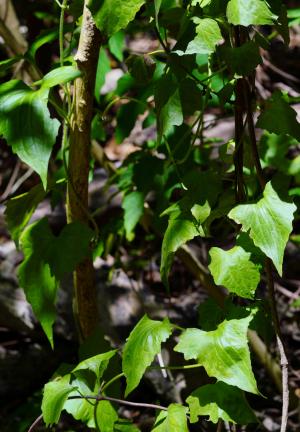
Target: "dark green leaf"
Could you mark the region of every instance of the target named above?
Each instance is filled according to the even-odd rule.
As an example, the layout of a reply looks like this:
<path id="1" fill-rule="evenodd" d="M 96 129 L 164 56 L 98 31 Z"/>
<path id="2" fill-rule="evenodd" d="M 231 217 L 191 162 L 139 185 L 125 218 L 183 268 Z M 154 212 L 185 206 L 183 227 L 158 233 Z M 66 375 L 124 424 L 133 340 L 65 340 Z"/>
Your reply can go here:
<path id="1" fill-rule="evenodd" d="M 52 346 L 53 346 L 53 341 L 52 326 L 55 320 L 56 316 L 55 304 L 57 287 L 57 281 L 51 274 L 51 270 L 46 258 L 48 248 L 52 241 L 53 237 L 46 219 L 42 219 L 28 227 L 22 234 L 20 238 L 20 245 L 24 255 L 24 260 L 19 268 L 18 273 L 20 284 L 24 290 L 28 301 L 31 305 L 34 313 L 41 324 Z"/>
<path id="2" fill-rule="evenodd" d="M 105 48 L 101 47 L 100 49 L 98 62 L 96 76 L 95 89 L 94 94 L 95 92 L 95 97 L 98 103 L 99 103 L 100 99 L 101 91 L 102 88 L 105 83 L 106 78 L 106 74 L 111 70 L 110 61 Z"/>
<path id="3" fill-rule="evenodd" d="M 221 51 L 228 66 L 231 71 L 235 74 L 242 76 L 248 75 L 252 73 L 258 65 L 262 63 L 262 58 L 261 58 L 258 45 L 252 41 L 251 41 L 244 44 L 240 47 L 233 48 L 229 47 L 224 47 Z"/>
<path id="4" fill-rule="evenodd" d="M 23 56 L 17 56 L 4 60 L 0 61 L 0 72 L 4 72 L 8 69 L 12 67 L 13 65 L 21 60 L 22 60 Z"/>
<path id="5" fill-rule="evenodd" d="M 295 110 L 286 102 L 281 92 L 277 90 L 272 96 L 266 103 L 266 108 L 259 117 L 257 123 L 257 127 L 268 130 L 269 132 L 274 133 L 278 135 L 282 134 L 286 134 L 296 138 L 299 142 L 300 138 L 300 125 L 297 120 L 297 114 Z M 275 121 L 275 119 L 280 119 L 280 121 Z"/>
<path id="6" fill-rule="evenodd" d="M 194 391 L 186 400 L 189 406 L 191 423 L 196 423 L 199 416 L 209 416 L 209 421 L 216 423 L 221 419 L 227 422 L 237 423 L 241 425 L 257 422 L 256 418 L 247 401 L 243 392 L 237 388 L 226 384 L 222 382 L 203 386 Z"/>
<path id="7" fill-rule="evenodd" d="M 109 38 L 108 44 L 109 50 L 114 57 L 121 62 L 124 60 L 124 56 L 123 51 L 125 47 L 125 34 L 123 31 L 119 31 Z"/>
<path id="8" fill-rule="evenodd" d="M 155 12 L 155 17 L 157 28 L 158 26 L 158 17 L 162 2 L 162 0 L 154 0 Z"/>
<path id="9" fill-rule="evenodd" d="M 177 82 L 173 74 L 169 73 L 159 79 L 156 85 L 155 92 L 155 101 L 157 113 L 158 141 L 160 143 L 164 135 L 168 134 L 173 126 L 180 126 L 183 122 L 183 116 L 180 95 Z"/>
<path id="10" fill-rule="evenodd" d="M 43 200 L 46 194 L 41 184 L 35 186 L 28 192 L 18 196 L 10 199 L 6 204 L 5 217 L 6 222 L 12 238 L 18 246 L 20 236 L 23 230 L 26 226 L 30 220 L 33 213 L 37 207 L 39 203 Z"/>
<path id="11" fill-rule="evenodd" d="M 145 85 L 150 82 L 153 77 L 156 68 L 156 64 L 153 59 L 149 56 L 143 55 L 132 55 L 126 60 L 126 64 L 130 73 L 134 78 L 138 85 Z"/>
<path id="12" fill-rule="evenodd" d="M 25 257 L 23 262 L 19 268 L 19 277 L 21 285 L 25 291 L 27 299 L 30 303 L 36 316 L 40 322 L 50 342 L 52 343 L 52 327 L 56 314 L 54 307 L 57 287 L 57 281 L 66 273 L 73 271 L 76 265 L 90 253 L 89 246 L 93 233 L 88 227 L 78 222 L 67 225 L 62 231 L 58 237 L 54 236 L 50 229 L 47 219 L 45 218 L 28 227 L 22 234 L 20 238 L 20 245 Z"/>
<path id="13" fill-rule="evenodd" d="M 41 89 L 38 91 L 33 91 L 20 81 L 13 80 L 1 85 L 0 86 L 0 134 L 2 134 L 14 151 L 21 159 L 35 170 L 39 174 L 46 190 L 47 184 L 47 179 L 48 165 L 52 148 L 55 143 L 60 124 L 57 119 L 52 119 L 47 106 L 49 89 Z"/>
<path id="14" fill-rule="evenodd" d="M 90 245 L 93 235 L 93 231 L 88 226 L 79 222 L 75 222 L 65 226 L 58 237 L 52 236 L 52 240 L 47 245 L 48 250 L 47 253 L 47 260 L 50 266 L 52 274 L 58 279 L 61 279 L 64 274 L 72 272 L 79 263 L 91 253 Z"/>
<path id="15" fill-rule="evenodd" d="M 134 237 L 134 230 L 144 212 L 144 195 L 142 192 L 134 191 L 125 196 L 122 205 L 123 210 L 124 208 L 124 224 L 126 235 L 127 241 L 132 241 Z"/>
<path id="16" fill-rule="evenodd" d="M 173 261 L 174 255 L 178 249 L 189 241 L 198 236 L 204 236 L 204 232 L 202 227 L 196 223 L 196 221 L 191 217 L 180 216 L 175 219 L 174 218 L 170 218 L 167 229 L 165 233 L 162 245 L 161 261 L 161 265 L 160 269 L 161 275 L 162 280 L 166 287 L 169 287 L 168 278 L 169 272 Z"/>

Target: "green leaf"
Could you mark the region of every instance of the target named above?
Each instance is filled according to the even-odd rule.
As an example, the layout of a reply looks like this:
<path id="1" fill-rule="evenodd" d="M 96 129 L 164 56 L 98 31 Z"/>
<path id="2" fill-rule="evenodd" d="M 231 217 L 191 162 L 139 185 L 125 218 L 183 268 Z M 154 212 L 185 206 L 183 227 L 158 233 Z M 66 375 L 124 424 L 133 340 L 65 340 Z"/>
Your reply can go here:
<path id="1" fill-rule="evenodd" d="M 19 275 L 20 283 L 24 290 L 28 301 L 32 306 L 34 312 L 37 318 L 40 322 L 51 344 L 52 344 L 52 326 L 54 322 L 56 314 L 55 307 L 54 308 L 57 288 L 57 282 L 65 273 L 72 272 L 78 263 L 82 261 L 90 252 L 90 243 L 93 233 L 88 227 L 78 222 L 66 225 L 58 237 L 54 236 L 48 224 L 47 217 L 29 226 L 22 234 L 20 238 L 20 245 L 25 257 L 23 262 L 19 268 Z"/>
<path id="2" fill-rule="evenodd" d="M 124 223 L 127 241 L 132 241 L 134 237 L 134 230 L 144 212 L 144 194 L 138 191 L 134 191 L 125 196 L 122 205 L 123 210 L 124 208 Z"/>
<path id="3" fill-rule="evenodd" d="M 47 74 L 40 80 L 34 83 L 34 85 L 39 85 L 44 88 L 49 88 L 53 87 L 57 85 L 62 85 L 74 80 L 79 77 L 80 77 L 82 73 L 76 67 L 72 66 L 63 66 L 55 69 L 51 71 Z"/>
<path id="4" fill-rule="evenodd" d="M 210 54 L 214 52 L 217 46 L 222 40 L 222 35 L 218 23 L 214 20 L 210 18 L 206 18 L 202 19 L 197 19 L 196 23 L 198 24 L 196 28 L 196 38 L 189 43 L 185 52 L 184 53 L 180 52 L 178 53 L 187 55 L 194 54 Z"/>
<path id="5" fill-rule="evenodd" d="M 52 326 L 55 320 L 56 315 L 55 304 L 57 288 L 57 284 L 56 280 L 51 274 L 50 267 L 45 258 L 47 255 L 47 249 L 52 239 L 52 234 L 46 219 L 43 219 L 31 225 L 22 233 L 20 240 L 20 245 L 24 255 L 24 260 L 19 267 L 18 273 L 20 284 L 24 290 L 28 301 L 31 305 L 35 315 L 40 322 L 45 333 L 49 340 L 52 347 L 53 345 L 53 339 Z"/>
<path id="6" fill-rule="evenodd" d="M 267 4 L 264 0 L 252 0 L 250 3 L 249 0 L 230 0 L 227 6 L 227 16 L 229 23 L 236 25 L 248 26 L 253 25 L 261 25 L 268 24 L 272 25 L 274 20 L 277 18 L 273 15 Z"/>
<path id="7" fill-rule="evenodd" d="M 294 169 L 297 158 L 293 159 L 289 158 L 289 150 L 298 145 L 298 141 L 294 138 L 288 135 L 283 134 L 279 135 L 267 132 L 262 135 L 259 145 L 261 157 L 266 165 L 269 167 L 274 167 L 281 172 L 285 174 L 287 173 L 291 175 L 295 174 Z"/>
<path id="8" fill-rule="evenodd" d="M 168 134 L 172 128 L 172 126 L 180 126 L 183 122 L 184 118 L 183 117 L 180 95 L 178 84 L 173 74 L 169 73 L 160 78 L 156 84 L 155 91 L 155 102 L 157 114 L 158 143 L 160 143 L 164 135 Z"/>
<path id="9" fill-rule="evenodd" d="M 19 55 L 18 56 L 11 58 L 0 61 L 0 72 L 4 72 L 8 69 L 10 68 L 16 63 L 23 59 L 23 56 Z"/>
<path id="10" fill-rule="evenodd" d="M 51 272 L 57 279 L 61 279 L 66 273 L 71 273 L 79 263 L 91 253 L 90 244 L 94 234 L 92 230 L 86 225 L 79 222 L 73 222 L 73 223 L 66 225 L 61 232 L 58 237 L 57 237 L 52 234 L 52 238 L 47 245 L 47 253 L 45 257 L 51 268 Z"/>
<path id="11" fill-rule="evenodd" d="M 122 31 L 120 31 L 116 33 L 109 39 L 108 44 L 109 50 L 114 57 L 121 62 L 124 60 L 124 56 L 123 52 L 125 48 L 125 33 Z"/>
<path id="12" fill-rule="evenodd" d="M 242 225 L 242 230 L 248 232 L 254 243 L 264 254 L 272 260 L 279 274 L 282 275 L 282 266 L 284 250 L 290 234 L 292 230 L 293 214 L 296 210 L 296 206 L 292 203 L 285 202 L 281 199 L 273 188 L 270 181 L 266 186 L 261 200 L 253 204 L 238 205 L 227 215 L 237 223 Z"/>
<path id="13" fill-rule="evenodd" d="M 78 372 L 84 370 L 88 370 L 94 373 L 95 376 L 98 384 L 99 384 L 101 378 L 108 365 L 111 358 L 116 354 L 116 350 L 111 350 L 111 351 L 104 353 L 99 354 L 90 358 L 86 359 L 81 362 L 72 370 L 72 374 L 76 376 Z"/>
<path id="14" fill-rule="evenodd" d="M 199 416 L 209 416 L 209 421 L 216 423 L 221 419 L 227 422 L 237 423 L 241 425 L 258 422 L 257 421 L 256 417 L 248 403 L 243 392 L 239 389 L 221 382 L 216 383 L 203 386 L 194 391 L 186 400 L 189 406 L 191 423 L 197 423 Z"/>
<path id="15" fill-rule="evenodd" d="M 211 208 L 208 198 L 211 201 L 210 193 L 214 201 L 218 194 L 218 181 L 211 179 L 210 173 L 199 173 L 197 180 L 202 179 L 208 183 L 204 186 L 200 180 L 201 188 L 191 187 L 184 197 L 163 212 L 162 215 L 170 215 L 168 226 L 164 236 L 162 245 L 161 262 L 160 270 L 163 283 L 168 289 L 168 276 L 173 261 L 174 255 L 178 249 L 189 241 L 196 237 L 206 235 L 202 226 L 210 214 Z M 191 180 L 187 180 L 188 188 L 195 178 L 192 176 Z"/>
<path id="16" fill-rule="evenodd" d="M 83 398 L 79 398 L 77 399 L 68 399 L 64 404 L 63 408 L 77 420 L 82 422 L 86 424 L 90 428 L 95 428 L 94 409 L 94 404 L 90 401 Z M 79 378 L 72 381 L 72 386 L 76 389 L 68 395 L 71 397 L 76 396 L 89 395 L 94 394 L 97 390 L 90 387 L 86 381 L 80 378 Z"/>
<path id="17" fill-rule="evenodd" d="M 169 286 L 168 277 L 173 260 L 175 254 L 178 249 L 189 241 L 198 236 L 204 236 L 204 233 L 202 227 L 197 225 L 196 221 L 190 217 L 188 218 L 184 216 L 180 216 L 174 220 L 172 217 L 169 221 L 168 226 L 163 239 L 161 257 L 161 263 L 160 270 L 162 281 L 167 288 Z"/>
<path id="18" fill-rule="evenodd" d="M 57 120 L 50 117 L 49 111 L 47 106 L 49 89 L 41 89 L 38 91 L 33 91 L 20 81 L 13 80 L 1 85 L 0 86 L 0 133 L 7 141 L 17 155 L 40 175 L 45 189 L 47 186 L 47 177 L 48 165 L 52 149 L 55 143 L 60 124 Z"/>
<path id="19" fill-rule="evenodd" d="M 67 400 L 69 395 L 73 392 L 74 388 L 69 382 L 70 380 L 70 374 L 61 379 L 49 382 L 44 387 L 42 405 L 42 409 L 43 419 L 47 427 L 58 423 L 60 418 L 61 413 Z"/>
<path id="20" fill-rule="evenodd" d="M 122 29 L 126 28 L 129 23 L 135 18 L 135 16 L 145 2 L 145 0 L 126 0 L 128 1 L 120 0 L 90 0 L 89 7 L 91 11 L 95 21 L 96 25 L 102 33 L 103 33 L 107 36 L 110 36 Z"/>
<path id="21" fill-rule="evenodd" d="M 240 47 L 233 48 L 229 47 L 222 47 L 221 52 L 227 64 L 229 69 L 235 74 L 242 76 L 248 75 L 252 73 L 258 65 L 262 63 L 262 58 L 261 58 L 258 45 L 252 41 L 251 41 L 244 44 Z"/>
<path id="22" fill-rule="evenodd" d="M 213 1 L 211 0 L 192 0 L 192 6 L 196 6 L 198 3 L 200 7 L 203 8 L 208 5 Z"/>
<path id="23" fill-rule="evenodd" d="M 264 129 L 270 132 L 278 135 L 282 134 L 286 134 L 300 140 L 300 125 L 297 120 L 297 114 L 295 110 L 286 102 L 281 92 L 277 90 L 272 96 L 266 103 L 266 108 L 259 117 L 257 123 L 257 127 Z M 275 119 L 280 119 L 280 122 L 273 120 Z"/>
<path id="24" fill-rule="evenodd" d="M 151 320 L 145 315 L 138 323 L 130 334 L 124 347 L 122 368 L 127 380 L 127 385 L 125 395 L 126 396 L 137 387 L 146 369 L 153 361 L 155 356 L 161 351 L 161 343 L 166 341 L 170 336 L 172 332 L 172 326 L 167 318 L 163 322 Z"/>
<path id="25" fill-rule="evenodd" d="M 28 192 L 13 198 L 12 198 L 6 203 L 5 218 L 8 228 L 12 238 L 15 242 L 18 247 L 19 238 L 23 230 L 30 221 L 31 217 L 38 205 L 44 198 L 46 194 L 41 184 L 35 186 Z"/>
<path id="26" fill-rule="evenodd" d="M 98 103 L 100 102 L 101 89 L 105 83 L 107 73 L 111 70 L 110 62 L 110 58 L 108 56 L 107 51 L 102 45 L 99 52 L 99 55 L 97 69 L 96 76 L 95 89 L 94 91 L 95 97 Z"/>
<path id="27" fill-rule="evenodd" d="M 144 86 L 152 80 L 156 67 L 156 63 L 150 56 L 144 55 L 132 55 L 126 60 L 126 64 L 128 68 L 129 72 L 135 80 L 138 85 L 142 85 Z"/>
<path id="28" fill-rule="evenodd" d="M 115 424 L 118 419 L 118 415 L 116 411 L 110 402 L 105 400 L 101 400 L 97 405 L 96 418 L 97 424 L 100 430 L 100 432 L 111 432 L 115 430 L 114 427 Z"/>
<path id="29" fill-rule="evenodd" d="M 26 54 L 30 59 L 30 60 L 35 61 L 35 57 L 38 50 L 43 46 L 48 43 L 50 43 L 54 41 L 57 41 L 59 37 L 59 33 L 58 26 L 55 27 L 55 28 L 44 30 L 39 34 L 30 47 Z M 64 28 L 65 32 L 68 31 L 72 30 L 73 23 L 71 25 L 65 24 Z"/>
<path id="30" fill-rule="evenodd" d="M 256 289 L 260 280 L 260 267 L 251 261 L 251 254 L 247 252 L 240 246 L 236 246 L 227 251 L 225 251 L 219 248 L 215 247 L 210 250 L 211 263 L 210 263 L 209 268 L 217 285 L 222 285 L 230 291 L 244 298 L 254 299 Z"/>
<path id="31" fill-rule="evenodd" d="M 171 404 L 166 411 L 161 411 L 157 418 L 153 428 L 151 432 L 188 432 L 187 419 L 186 414 L 187 416 L 188 408 L 178 404 Z"/>
<path id="32" fill-rule="evenodd" d="M 186 360 L 196 359 L 200 365 L 204 367 L 208 375 L 226 383 L 237 387 L 248 392 L 258 394 L 257 385 L 252 370 L 247 338 L 247 332 L 249 324 L 253 317 L 251 315 L 242 319 L 225 320 L 218 326 L 216 330 L 207 332 L 197 329 L 188 329 L 179 337 L 179 342 L 174 349 L 175 351 L 183 353 Z"/>
<path id="33" fill-rule="evenodd" d="M 140 429 L 136 426 L 130 421 L 124 419 L 120 419 L 115 423 L 115 427 L 114 432 L 140 432 Z"/>
<path id="34" fill-rule="evenodd" d="M 158 22 L 158 17 L 162 2 L 162 0 L 154 0 L 155 14 L 156 25 L 158 28 L 159 23 Z"/>

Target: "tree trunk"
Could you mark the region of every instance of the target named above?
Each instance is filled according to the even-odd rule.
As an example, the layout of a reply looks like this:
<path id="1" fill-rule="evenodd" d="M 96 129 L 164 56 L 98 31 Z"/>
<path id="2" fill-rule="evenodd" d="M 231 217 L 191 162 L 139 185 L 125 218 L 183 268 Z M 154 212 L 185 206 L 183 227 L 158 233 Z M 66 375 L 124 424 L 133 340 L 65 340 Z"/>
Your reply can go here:
<path id="1" fill-rule="evenodd" d="M 94 89 L 99 50 L 101 42 L 101 36 L 94 22 L 85 0 L 83 15 L 83 19 L 78 51 L 75 59 L 82 76 L 76 80 L 74 90 L 74 112 L 71 120 L 68 173 L 69 177 L 67 199 L 67 214 L 68 222 L 80 221 L 85 224 L 89 224 L 88 201 L 88 182 L 90 162 L 91 125 L 93 110 Z M 74 284 L 74 313 L 80 333 L 80 338 L 84 339 L 92 333 L 97 323 L 97 310 L 93 263 L 91 258 L 87 258 L 77 266 L 73 276 Z"/>

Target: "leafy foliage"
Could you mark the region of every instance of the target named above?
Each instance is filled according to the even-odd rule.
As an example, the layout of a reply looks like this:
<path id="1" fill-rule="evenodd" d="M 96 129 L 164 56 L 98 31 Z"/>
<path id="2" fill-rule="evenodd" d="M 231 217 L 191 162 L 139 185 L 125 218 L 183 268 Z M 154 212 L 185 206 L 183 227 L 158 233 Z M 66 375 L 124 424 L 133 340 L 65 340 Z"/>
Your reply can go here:
<path id="1" fill-rule="evenodd" d="M 144 3 L 146 0 L 130 0 L 125 2 L 121 0 L 101 0 L 100 2 L 97 0 L 90 0 L 89 7 L 92 13 L 96 24 L 101 32 L 108 36 L 110 36 L 116 33 L 123 28 L 127 27 L 128 23 L 133 20 L 136 14 Z"/>
<path id="2" fill-rule="evenodd" d="M 286 202 L 281 199 L 273 188 L 272 184 L 269 182 L 266 186 L 264 191 L 263 198 L 255 204 L 247 204 L 238 206 L 229 213 L 229 217 L 233 219 L 236 223 L 242 224 L 242 230 L 248 232 L 254 243 L 258 247 L 271 259 L 280 275 L 282 274 L 282 265 L 284 250 L 292 229 L 293 214 L 297 208 L 294 204 Z"/>
<path id="3" fill-rule="evenodd" d="M 39 175 L 22 184 L 22 195 L 14 196 L 18 183 L 6 205 L 5 217 L 12 238 L 25 256 L 19 268 L 19 281 L 52 346 L 58 287 L 65 275 L 78 269 L 85 259 L 107 259 L 113 262 L 108 278 L 121 266 L 130 277 L 137 271 L 141 278 L 158 263 L 157 247 L 162 243 L 160 268 L 161 280 L 171 295 L 168 279 L 175 254 L 218 301 L 209 300 L 199 305 L 199 328 L 184 329 L 170 322 L 162 301 L 160 321 L 144 316 L 130 333 L 121 355 L 117 357 L 118 341 L 111 349 L 103 334 L 91 338 L 92 349 L 80 348 L 79 365 L 64 366 L 43 389 L 42 414 L 47 427 L 58 424 L 63 409 L 89 428 L 107 432 L 139 432 L 131 421 L 119 418 L 116 404 L 123 404 L 120 385 L 116 396 L 114 387 L 120 379 L 126 378 L 125 399 L 135 389 L 157 355 L 160 365 L 164 358 L 161 346 L 171 337 L 173 330 L 180 331 L 175 350 L 196 363 L 191 365 L 198 373 L 215 379 L 193 391 L 184 404 L 172 404 L 158 413 L 152 432 L 188 432 L 189 424 L 208 419 L 213 423 L 223 421 L 242 425 L 255 422 L 256 418 L 245 397 L 244 391 L 259 394 L 251 363 L 247 336 L 249 327 L 269 342 L 275 334 L 265 335 L 271 324 L 268 307 L 264 310 L 265 300 L 255 300 L 257 287 L 266 285 L 262 274 L 268 256 L 281 276 L 285 248 L 292 230 L 296 205 L 287 197 L 292 195 L 299 204 L 300 157 L 299 153 L 300 127 L 291 94 L 275 91 L 268 100 L 255 99 L 255 70 L 263 61 L 262 50 L 268 50 L 275 34 L 280 34 L 286 44 L 289 40 L 289 25 L 300 19 L 298 10 L 291 14 L 281 0 L 191 0 L 125 0 L 66 0 L 47 5 L 47 9 L 34 14 L 46 27 L 25 52 L 0 62 L 0 134 L 20 159 Z M 66 190 L 73 193 L 78 211 L 86 223 L 69 221 L 73 217 L 68 210 L 68 223 L 51 228 L 47 218 L 38 219 L 37 207 L 45 200 L 51 204 L 51 212 L 58 205 L 63 209 Z M 91 15 L 101 34 L 101 47 L 90 41 L 85 54 L 99 57 L 88 65 L 88 74 L 95 75 L 95 89 L 91 78 L 86 82 L 85 62 L 77 64 L 74 55 L 80 44 L 90 37 L 84 25 L 92 26 Z M 80 188 L 92 181 L 98 162 L 105 179 L 100 207 L 89 209 L 86 198 L 80 199 Z M 89 158 L 91 142 L 93 159 L 84 161 L 90 173 L 73 183 L 73 170 L 80 172 L 80 157 L 73 167 L 71 142 L 86 138 L 84 153 Z M 210 129 L 222 116 L 234 116 L 236 131 L 228 138 L 212 136 Z M 89 290 L 79 299 L 76 282 L 73 296 L 81 302 L 74 315 L 86 307 Z M 40 64 L 39 54 L 51 46 L 51 55 L 45 64 Z M 206 267 L 207 244 L 219 246 L 210 248 L 210 275 Z M 89 91 L 89 96 L 76 101 L 77 89 Z M 25 79 L 3 82 L 10 73 Z M 149 36 L 141 49 L 139 38 L 144 31 Z M 256 143 L 256 128 L 262 129 L 260 143 Z M 230 294 L 225 300 L 219 286 L 225 287 Z M 269 30 L 254 27 L 272 25 Z M 177 292 L 168 299 L 171 306 Z M 297 230 L 292 241 L 298 242 Z M 171 350 L 174 340 L 165 349 Z"/>
<path id="4" fill-rule="evenodd" d="M 272 133 L 279 134 L 286 134 L 291 136 L 299 140 L 300 138 L 300 125 L 297 120 L 297 114 L 295 110 L 286 102 L 281 92 L 277 91 L 273 95 L 269 101 L 267 102 L 266 109 L 260 116 L 257 123 L 257 127 L 265 129 Z M 273 120 L 276 118 L 281 118 L 280 125 Z"/>
<path id="5" fill-rule="evenodd" d="M 48 165 L 52 149 L 54 145 L 60 124 L 57 119 L 51 119 L 47 106 L 49 89 L 43 88 L 37 91 L 33 91 L 21 81 L 13 80 L 4 84 L 0 85 L 0 134 L 4 136 L 14 152 L 26 163 L 30 166 L 40 175 L 45 189 L 47 185 Z"/>
<path id="6" fill-rule="evenodd" d="M 28 192 L 21 195 L 13 198 L 8 201 L 6 205 L 5 215 L 9 231 L 13 239 L 18 246 L 20 236 L 23 230 L 30 221 L 31 217 L 38 205 L 44 198 L 46 194 L 43 189 L 42 185 L 37 185 Z"/>
<path id="7" fill-rule="evenodd" d="M 255 25 L 272 24 L 274 17 L 266 1 L 262 0 L 255 0 L 250 3 L 246 0 L 230 0 L 227 7 L 227 14 L 228 20 L 231 24 L 238 25 L 246 26 Z"/>
<path id="8" fill-rule="evenodd" d="M 44 394 L 42 406 L 42 410 L 43 418 L 47 427 L 58 423 L 61 413 L 70 393 L 74 390 L 74 386 L 70 385 L 69 380 L 71 376 L 68 375 L 61 379 L 47 383 L 44 388 Z"/>
<path id="9" fill-rule="evenodd" d="M 57 286 L 58 282 L 64 274 L 73 271 L 76 265 L 89 254 L 89 246 L 93 233 L 89 228 L 79 223 L 68 224 L 57 238 L 52 233 L 46 217 L 29 226 L 22 234 L 20 238 L 20 245 L 25 257 L 24 261 L 19 268 L 19 274 L 20 282 L 25 291 L 27 299 L 31 303 L 34 313 L 39 320 L 51 344 L 53 343 L 52 328 L 56 316 L 55 305 Z"/>
<path id="10" fill-rule="evenodd" d="M 179 341 L 174 350 L 183 353 L 186 360 L 196 359 L 198 363 L 204 366 L 208 375 L 228 384 L 249 392 L 257 394 L 258 390 L 251 366 L 250 355 L 247 340 L 247 330 L 252 317 L 250 314 L 247 318 L 225 321 L 218 326 L 217 330 L 208 332 L 197 329 L 187 329 L 180 337 Z"/>
<path id="11" fill-rule="evenodd" d="M 183 54 L 187 55 L 196 54 L 210 54 L 214 52 L 218 43 L 222 42 L 222 35 L 218 23 L 214 20 L 210 18 L 205 18 L 201 19 L 195 18 L 195 23 L 197 24 L 196 31 L 196 38 L 189 43 L 185 52 L 177 51 L 178 54 Z"/>
<path id="12" fill-rule="evenodd" d="M 127 385 L 125 394 L 127 395 L 137 387 L 147 367 L 153 362 L 154 358 L 161 350 L 161 343 L 166 341 L 170 336 L 172 332 L 172 327 L 168 319 L 166 319 L 162 322 L 151 320 L 145 315 L 139 322 L 131 333 L 124 347 L 122 368 L 127 380 Z"/>
<path id="13" fill-rule="evenodd" d="M 215 384 L 211 384 L 200 387 L 191 394 L 187 399 L 191 416 L 190 423 L 197 423 L 199 416 L 209 416 L 209 420 L 216 424 L 219 419 L 229 422 L 241 424 L 256 423 L 256 418 L 247 401 L 242 391 L 235 387 L 226 384 L 220 381 Z"/>
<path id="14" fill-rule="evenodd" d="M 188 432 L 187 421 L 186 416 L 187 412 L 187 408 L 181 405 L 175 404 L 171 404 L 166 412 L 162 411 L 158 416 L 155 423 L 154 427 L 151 432 L 165 432 L 169 431 L 180 432 Z"/>
<path id="15" fill-rule="evenodd" d="M 225 286 L 229 291 L 238 295 L 241 297 L 253 299 L 258 284 L 260 280 L 260 275 L 259 266 L 251 262 L 251 254 L 247 252 L 242 248 L 238 246 L 236 246 L 226 252 L 219 248 L 213 248 L 210 250 L 211 262 L 209 266 L 211 272 L 215 280 L 216 284 Z"/>

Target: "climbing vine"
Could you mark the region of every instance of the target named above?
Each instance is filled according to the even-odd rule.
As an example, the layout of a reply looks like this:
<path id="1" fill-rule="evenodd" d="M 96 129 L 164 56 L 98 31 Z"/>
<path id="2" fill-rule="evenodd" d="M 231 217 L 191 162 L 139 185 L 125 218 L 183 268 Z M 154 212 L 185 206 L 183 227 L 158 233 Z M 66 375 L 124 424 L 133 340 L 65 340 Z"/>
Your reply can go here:
<path id="1" fill-rule="evenodd" d="M 299 157 L 291 159 L 286 154 L 300 141 L 300 125 L 289 94 L 277 90 L 266 100 L 256 92 L 256 73 L 274 36 L 289 44 L 289 22 L 284 2 L 277 0 L 153 0 L 70 0 L 56 1 L 58 24 L 55 34 L 41 35 L 28 50 L 0 63 L 1 70 L 7 72 L 19 62 L 26 64 L 29 80 L 10 79 L 0 85 L 0 133 L 20 159 L 39 175 L 41 181 L 27 192 L 6 200 L 6 220 L 11 235 L 24 257 L 18 271 L 19 281 L 52 347 L 55 343 L 53 325 L 56 319 L 57 290 L 66 274 L 73 272 L 74 315 L 80 342 L 90 338 L 99 321 L 93 262 L 98 256 L 105 257 L 113 239 L 114 249 L 134 242 L 138 233 L 161 244 L 161 278 L 168 296 L 172 291 L 172 270 L 175 257 L 180 260 L 207 291 L 211 299 L 200 306 L 199 327 L 183 329 L 167 317 L 160 321 L 144 315 L 131 332 L 124 346 L 109 348 L 92 357 L 58 371 L 44 387 L 40 418 L 30 427 L 32 432 L 42 420 L 48 427 L 57 424 L 64 410 L 90 428 L 102 431 L 139 431 L 136 425 L 118 415 L 118 406 L 126 405 L 157 410 L 152 432 L 182 432 L 205 417 L 221 429 L 223 424 L 254 425 L 258 420 L 247 399 L 248 393 L 262 397 L 260 387 L 252 369 L 251 350 L 266 370 L 282 398 L 281 432 L 286 432 L 289 405 L 288 362 L 277 310 L 273 277 L 282 276 L 285 247 L 292 232 L 299 190 Z M 204 368 L 211 382 L 194 389 L 183 403 L 173 403 L 166 407 L 153 403 L 133 402 L 127 398 L 139 385 L 143 375 L 153 367 L 164 371 L 193 369 L 196 378 L 199 368 Z M 96 211 L 89 208 L 88 190 L 95 162 L 106 171 L 108 185 L 113 185 L 122 198 L 122 213 L 99 226 Z M 117 167 L 107 157 L 104 144 L 111 135 L 120 145 L 130 134 L 139 118 L 143 129 L 151 128 L 157 131 Z M 59 197 L 65 197 L 67 222 L 59 234 L 53 232 L 47 218 L 31 221 L 32 216 L 40 203 L 50 197 L 53 202 Z M 228 142 L 206 136 L 208 108 L 217 107 L 223 115 L 234 115 L 235 133 Z M 41 74 L 36 58 L 38 47 L 59 37 L 58 59 L 47 74 Z M 141 53 L 127 50 L 125 40 L 142 31 L 150 33 L 155 50 Z M 272 320 L 279 355 L 272 357 L 260 336 L 259 320 Z M 188 242 L 200 238 L 210 240 L 208 269 L 203 266 Z M 164 345 L 171 340 L 176 353 L 182 357 L 182 367 L 156 361 Z M 100 92 L 113 63 L 121 65 L 124 71 L 115 88 L 105 94 Z M 257 288 L 267 290 L 270 314 L 265 317 Z M 111 384 L 126 381 L 125 393 L 118 398 L 110 394 Z M 115 357 L 122 360 L 113 376 L 110 369 Z"/>

